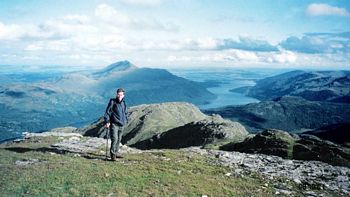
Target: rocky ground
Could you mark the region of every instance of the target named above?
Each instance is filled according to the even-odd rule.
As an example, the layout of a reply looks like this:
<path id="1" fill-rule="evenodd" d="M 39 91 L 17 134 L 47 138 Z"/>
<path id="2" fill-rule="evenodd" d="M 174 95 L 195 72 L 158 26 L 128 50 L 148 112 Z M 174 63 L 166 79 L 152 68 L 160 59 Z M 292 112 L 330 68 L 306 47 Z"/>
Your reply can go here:
<path id="1" fill-rule="evenodd" d="M 284 159 L 280 157 L 261 154 L 252 154 L 205 149 L 197 147 L 188 147 L 190 148 L 178 149 L 191 157 L 198 155 L 205 156 L 217 165 L 230 167 L 231 171 L 224 175 L 228 177 L 239 177 L 250 176 L 257 174 L 264 177 L 266 187 L 274 187 L 276 195 L 291 196 L 300 196 L 300 191 L 296 191 L 291 185 L 296 185 L 302 191 L 302 195 L 307 196 L 334 196 L 332 195 L 346 196 L 350 195 L 350 169 L 346 167 L 333 166 L 322 162 L 314 161 L 304 161 Z M 100 149 L 106 146 L 106 139 L 91 137 L 84 137 L 80 134 L 74 133 L 69 133 L 70 128 L 65 128 L 63 133 L 58 130 L 42 133 L 26 133 L 24 141 L 35 137 L 54 136 L 60 138 L 59 142 L 52 144 L 48 152 L 51 154 L 58 154 L 73 153 L 78 157 L 84 157 L 97 160 L 104 159 L 105 152 Z M 140 154 L 148 152 L 161 152 L 164 150 L 149 150 L 143 151 L 122 145 L 121 150 L 122 154 Z M 19 166 L 34 164 L 41 161 L 29 158 L 26 160 L 19 160 L 14 163 Z"/>
<path id="2" fill-rule="evenodd" d="M 308 196 L 325 196 L 321 194 L 313 192 L 313 189 L 337 191 L 341 191 L 345 195 L 350 195 L 350 169 L 346 167 L 333 166 L 322 162 L 314 161 L 305 161 L 284 159 L 280 157 L 261 154 L 250 154 L 235 152 L 220 151 L 216 150 L 201 149 L 197 147 L 185 148 L 189 153 L 207 155 L 212 158 L 216 158 L 215 162 L 221 165 L 232 167 L 232 173 L 227 174 L 227 176 L 245 176 L 245 174 L 256 173 L 263 174 L 267 180 L 271 180 L 281 178 L 285 178 L 289 181 L 292 181 L 305 189 L 304 194 Z M 276 193 L 282 193 L 292 195 L 294 192 L 283 183 L 279 185 L 275 185 Z"/>
<path id="3" fill-rule="evenodd" d="M 242 142 L 238 143 L 229 143 L 220 147 L 221 150 L 230 151 L 237 151 L 247 153 L 258 153 L 279 156 L 286 159 L 308 160 L 313 160 L 325 162 L 332 165 L 350 167 L 350 150 L 348 147 L 325 140 L 323 140 L 313 135 L 301 134 L 302 135 L 291 134 L 281 130 L 272 129 L 268 129 L 255 135 L 251 135 Z"/>

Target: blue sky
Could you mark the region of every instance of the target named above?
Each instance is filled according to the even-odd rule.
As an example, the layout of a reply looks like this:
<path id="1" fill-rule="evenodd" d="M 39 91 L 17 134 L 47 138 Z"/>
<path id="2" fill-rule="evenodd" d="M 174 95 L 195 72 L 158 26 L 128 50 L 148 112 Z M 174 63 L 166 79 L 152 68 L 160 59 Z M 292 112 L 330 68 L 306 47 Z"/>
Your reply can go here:
<path id="1" fill-rule="evenodd" d="M 346 0 L 310 1 L 306 0 L 233 0 L 111 0 L 107 1 L 95 0 L 86 1 L 82 0 L 69 1 L 61 0 L 50 1 L 44 0 L 1 0 L 0 5 L 0 65 L 44 65 L 89 66 L 94 67 L 105 66 L 116 61 L 128 60 L 138 66 L 159 67 L 167 68 L 172 67 L 190 67 L 219 66 L 238 67 L 333 68 L 350 69 L 350 2 Z"/>

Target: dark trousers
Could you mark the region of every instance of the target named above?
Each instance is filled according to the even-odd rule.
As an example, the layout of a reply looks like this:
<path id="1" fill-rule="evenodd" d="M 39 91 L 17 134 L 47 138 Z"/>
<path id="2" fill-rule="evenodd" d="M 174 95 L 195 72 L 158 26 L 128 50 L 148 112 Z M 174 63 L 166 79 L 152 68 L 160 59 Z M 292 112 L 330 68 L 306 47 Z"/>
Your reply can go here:
<path id="1" fill-rule="evenodd" d="M 123 130 L 123 126 L 120 126 L 115 123 L 111 123 L 110 128 L 110 133 L 111 143 L 110 154 L 112 155 L 116 155 L 119 151 L 119 145 L 121 141 Z"/>

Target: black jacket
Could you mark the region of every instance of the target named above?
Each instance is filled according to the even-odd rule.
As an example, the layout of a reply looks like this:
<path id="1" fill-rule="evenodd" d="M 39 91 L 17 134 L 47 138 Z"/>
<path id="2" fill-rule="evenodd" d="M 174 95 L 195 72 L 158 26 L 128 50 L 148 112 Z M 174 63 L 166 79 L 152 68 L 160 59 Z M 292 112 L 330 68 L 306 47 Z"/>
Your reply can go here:
<path id="1" fill-rule="evenodd" d="M 127 124 L 128 120 L 128 111 L 126 102 L 123 100 L 120 102 L 119 103 L 117 99 L 110 99 L 104 115 L 104 119 L 105 123 L 115 123 L 121 126 L 123 126 Z"/>

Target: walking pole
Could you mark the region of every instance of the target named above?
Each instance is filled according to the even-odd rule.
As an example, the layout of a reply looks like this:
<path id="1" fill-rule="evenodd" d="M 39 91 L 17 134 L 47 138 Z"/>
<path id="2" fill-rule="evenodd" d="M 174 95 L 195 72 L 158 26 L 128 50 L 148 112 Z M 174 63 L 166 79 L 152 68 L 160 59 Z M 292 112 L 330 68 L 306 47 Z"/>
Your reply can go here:
<path id="1" fill-rule="evenodd" d="M 106 147 L 106 152 L 105 159 L 107 162 L 108 158 L 108 146 L 109 132 L 109 128 L 105 128 L 106 130 L 106 136 L 107 140 Z"/>

